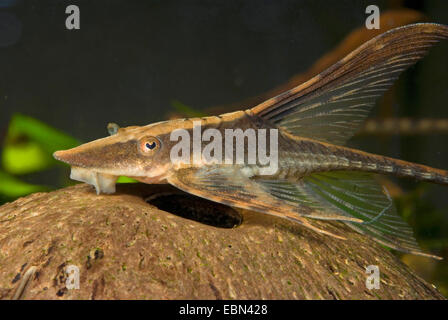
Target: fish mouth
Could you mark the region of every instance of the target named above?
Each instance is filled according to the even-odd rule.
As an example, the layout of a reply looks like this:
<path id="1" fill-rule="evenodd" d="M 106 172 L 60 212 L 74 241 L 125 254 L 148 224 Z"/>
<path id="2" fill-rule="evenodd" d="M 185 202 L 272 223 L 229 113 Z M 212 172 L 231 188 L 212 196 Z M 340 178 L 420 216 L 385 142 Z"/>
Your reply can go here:
<path id="1" fill-rule="evenodd" d="M 104 173 L 97 171 L 94 169 L 83 166 L 76 155 L 77 154 L 68 150 L 61 150 L 53 153 L 53 157 L 58 160 L 66 163 L 71 165 L 71 169 L 70 178 L 77 181 L 84 182 L 93 186 L 94 186 L 97 194 L 104 193 L 108 194 L 115 193 L 116 189 L 115 185 L 118 178 L 118 176 Z"/>
<path id="2" fill-rule="evenodd" d="M 91 169 L 84 168 L 80 167 L 72 166 L 71 171 L 70 178 L 77 181 L 84 182 L 91 185 L 95 187 L 96 193 L 98 194 L 102 193 L 109 194 L 115 193 L 116 189 L 116 181 L 118 178 L 118 176 L 97 172 Z"/>

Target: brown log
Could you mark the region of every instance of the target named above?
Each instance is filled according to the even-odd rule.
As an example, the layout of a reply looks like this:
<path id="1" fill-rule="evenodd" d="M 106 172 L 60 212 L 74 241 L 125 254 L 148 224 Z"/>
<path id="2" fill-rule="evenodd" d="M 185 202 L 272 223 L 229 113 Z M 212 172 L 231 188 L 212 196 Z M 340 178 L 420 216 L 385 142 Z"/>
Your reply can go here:
<path id="1" fill-rule="evenodd" d="M 341 223 L 316 221 L 317 226 L 347 238 L 340 240 L 316 233 L 288 221 L 254 212 L 238 211 L 236 216 L 217 205 L 184 195 L 164 200 L 169 208 L 179 207 L 191 212 L 198 210 L 222 223 L 243 216 L 243 223 L 234 228 L 225 228 L 208 225 L 163 211 L 145 202 L 145 198 L 155 193 L 177 191 L 169 186 L 131 185 L 119 185 L 117 195 L 96 195 L 91 187 L 82 184 L 48 193 L 36 193 L 0 207 L 0 298 L 45 299 L 443 299 L 442 295 L 432 286 L 414 274 L 390 252 L 366 237 L 352 231 Z M 80 289 L 66 289 L 66 267 L 70 265 L 78 266 L 80 271 Z M 380 272 L 380 289 L 366 289 L 367 265 L 378 265 Z"/>

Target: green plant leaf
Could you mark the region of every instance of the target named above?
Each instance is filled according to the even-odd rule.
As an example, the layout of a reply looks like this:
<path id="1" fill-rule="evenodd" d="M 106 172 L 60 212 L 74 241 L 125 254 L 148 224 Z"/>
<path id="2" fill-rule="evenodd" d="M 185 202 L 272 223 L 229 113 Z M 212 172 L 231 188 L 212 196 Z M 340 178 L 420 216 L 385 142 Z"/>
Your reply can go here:
<path id="1" fill-rule="evenodd" d="M 137 183 L 138 181 L 134 179 L 128 177 L 122 176 L 120 176 L 117 180 L 116 182 L 119 183 Z"/>
<path id="2" fill-rule="evenodd" d="M 9 143 L 19 139 L 24 136 L 40 145 L 46 152 L 51 154 L 57 150 L 65 149 L 74 147 L 80 144 L 78 140 L 36 119 L 21 114 L 16 113 L 12 117 L 9 127 L 6 142 Z"/>
<path id="3" fill-rule="evenodd" d="M 171 100 L 171 105 L 179 112 L 183 114 L 188 117 L 202 117 L 206 116 L 206 114 L 202 112 L 195 110 L 192 108 L 188 106 L 177 100 Z"/>
<path id="4" fill-rule="evenodd" d="M 25 174 L 43 170 L 57 163 L 52 157 L 52 153 L 57 150 L 72 148 L 80 144 L 80 142 L 72 137 L 37 120 L 30 117 L 19 114 L 14 114 L 11 119 L 1 157 L 4 170 L 12 174 Z"/>
<path id="5" fill-rule="evenodd" d="M 4 148 L 2 155 L 2 160 L 3 168 L 9 173 L 18 175 L 43 170 L 49 167 L 53 162 L 51 155 L 46 152 L 40 145 L 32 141 L 27 141 L 19 143 L 9 144 Z"/>
<path id="6" fill-rule="evenodd" d="M 48 191 L 49 189 L 48 187 L 39 185 L 35 185 L 24 182 L 0 170 L 0 194 L 1 194 L 9 198 L 15 198 L 23 196 L 32 193 L 42 191 Z"/>

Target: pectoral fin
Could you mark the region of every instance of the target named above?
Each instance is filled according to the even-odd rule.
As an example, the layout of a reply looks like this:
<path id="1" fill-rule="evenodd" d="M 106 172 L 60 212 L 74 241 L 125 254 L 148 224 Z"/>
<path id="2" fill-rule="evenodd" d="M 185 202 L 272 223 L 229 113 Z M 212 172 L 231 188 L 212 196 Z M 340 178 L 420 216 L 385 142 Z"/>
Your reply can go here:
<path id="1" fill-rule="evenodd" d="M 328 219 L 328 212 L 323 212 L 299 203 L 291 204 L 273 196 L 267 192 L 258 182 L 247 177 L 239 169 L 232 166 L 207 166 L 209 167 L 181 169 L 167 179 L 169 183 L 186 192 L 220 203 L 236 207 L 255 211 L 276 216 L 297 222 L 317 232 L 341 238 L 324 230 L 319 229 L 308 222 L 304 217 L 308 217 L 322 219 Z M 333 220 L 355 221 L 359 223 L 359 219 L 340 214 L 335 211 L 332 215 Z"/>
<path id="2" fill-rule="evenodd" d="M 264 192 L 254 184 L 238 170 L 231 166 L 225 166 L 221 167 L 215 166 L 208 166 L 200 168 L 181 169 L 167 179 L 169 183 L 186 192 L 217 202 L 232 206 L 266 213 L 272 211 L 274 206 L 279 206 L 282 204 L 277 200 L 273 199 L 270 195 Z"/>

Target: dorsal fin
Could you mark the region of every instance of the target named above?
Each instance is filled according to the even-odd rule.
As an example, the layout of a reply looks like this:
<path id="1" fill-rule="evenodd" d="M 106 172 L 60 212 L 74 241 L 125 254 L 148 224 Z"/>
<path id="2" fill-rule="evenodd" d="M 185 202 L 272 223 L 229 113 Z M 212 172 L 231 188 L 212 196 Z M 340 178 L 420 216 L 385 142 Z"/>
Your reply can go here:
<path id="1" fill-rule="evenodd" d="M 393 29 L 370 40 L 329 68 L 310 80 L 251 109 L 253 113 L 284 128 L 294 135 L 311 138 L 322 141 L 342 145 L 354 135 L 370 112 L 376 101 L 393 83 L 404 70 L 422 58 L 435 43 L 448 38 L 448 26 L 428 23 L 420 23 Z"/>

